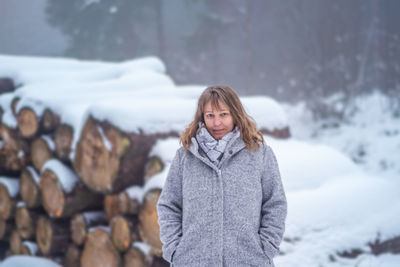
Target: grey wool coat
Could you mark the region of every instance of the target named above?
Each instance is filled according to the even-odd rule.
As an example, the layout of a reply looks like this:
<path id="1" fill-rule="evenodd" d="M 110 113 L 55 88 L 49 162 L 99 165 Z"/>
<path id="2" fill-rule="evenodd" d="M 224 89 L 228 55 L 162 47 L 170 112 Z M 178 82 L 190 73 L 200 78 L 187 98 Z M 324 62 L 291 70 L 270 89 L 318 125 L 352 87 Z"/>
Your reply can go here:
<path id="1" fill-rule="evenodd" d="M 174 266 L 178 267 L 223 266 L 239 267 L 244 266 L 274 266 L 273 258 L 279 251 L 279 246 L 284 232 L 287 209 L 287 203 L 276 159 L 272 150 L 268 145 L 261 146 L 259 150 L 248 150 L 238 133 L 228 143 L 224 154 L 218 166 L 214 165 L 200 149 L 195 138 L 192 138 L 192 143 L 189 150 L 181 148 L 176 153 L 157 205 L 158 221 L 160 228 L 160 237 L 163 244 L 163 257 Z"/>

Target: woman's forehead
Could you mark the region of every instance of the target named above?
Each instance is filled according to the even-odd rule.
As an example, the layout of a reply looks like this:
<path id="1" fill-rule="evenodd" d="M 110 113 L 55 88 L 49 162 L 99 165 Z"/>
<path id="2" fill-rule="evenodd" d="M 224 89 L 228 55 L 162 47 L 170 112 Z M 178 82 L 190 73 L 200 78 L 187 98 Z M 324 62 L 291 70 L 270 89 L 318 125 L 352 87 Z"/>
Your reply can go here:
<path id="1" fill-rule="evenodd" d="M 205 104 L 204 109 L 204 111 L 216 111 L 229 110 L 229 108 L 223 101 L 219 100 L 213 101 L 211 99 Z"/>

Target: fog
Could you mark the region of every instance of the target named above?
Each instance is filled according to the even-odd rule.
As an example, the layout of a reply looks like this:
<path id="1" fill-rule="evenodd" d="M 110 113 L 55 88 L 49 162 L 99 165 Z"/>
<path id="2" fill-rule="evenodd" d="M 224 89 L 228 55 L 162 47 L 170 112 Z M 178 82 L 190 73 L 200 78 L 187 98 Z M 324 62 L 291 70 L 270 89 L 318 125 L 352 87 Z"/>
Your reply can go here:
<path id="1" fill-rule="evenodd" d="M 226 84 L 243 94 L 262 94 L 269 95 L 279 100 L 292 101 L 307 100 L 312 108 L 324 114 L 323 99 L 339 91 L 345 102 L 357 96 L 377 89 L 392 97 L 398 97 L 400 89 L 400 20 L 397 14 L 400 9 L 400 2 L 395 0 L 382 1 L 368 0 L 339 1 L 319 0 L 287 0 L 220 1 L 158 0 L 145 1 L 131 0 L 85 0 L 55 1 L 3 0 L 0 4 L 0 53 L 28 55 L 59 56 L 98 60 L 119 61 L 155 54 L 165 62 L 168 72 L 178 84 Z"/>

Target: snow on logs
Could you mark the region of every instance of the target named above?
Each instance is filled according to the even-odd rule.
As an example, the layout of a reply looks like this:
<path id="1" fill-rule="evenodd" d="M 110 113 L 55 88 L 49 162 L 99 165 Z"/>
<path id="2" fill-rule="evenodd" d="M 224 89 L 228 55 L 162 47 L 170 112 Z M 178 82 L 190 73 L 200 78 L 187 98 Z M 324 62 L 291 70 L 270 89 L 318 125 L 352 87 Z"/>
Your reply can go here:
<path id="1" fill-rule="evenodd" d="M 133 133 L 125 133 L 119 130 L 107 122 L 101 123 L 90 117 L 86 122 L 76 147 L 74 162 L 73 162 L 75 170 L 84 183 L 91 189 L 103 193 L 114 193 L 119 192 L 131 185 L 143 185 L 144 168 L 150 151 L 157 139 L 173 135 L 173 133 L 167 134 L 157 134 L 149 135 Z"/>

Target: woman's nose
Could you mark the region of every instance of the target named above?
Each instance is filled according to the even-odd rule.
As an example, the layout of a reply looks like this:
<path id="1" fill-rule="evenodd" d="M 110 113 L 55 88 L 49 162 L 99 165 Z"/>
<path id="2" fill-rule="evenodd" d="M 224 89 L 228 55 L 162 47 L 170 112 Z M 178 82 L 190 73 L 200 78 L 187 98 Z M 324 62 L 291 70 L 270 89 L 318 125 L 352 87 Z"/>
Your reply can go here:
<path id="1" fill-rule="evenodd" d="M 215 118 L 214 122 L 214 126 L 215 125 L 217 126 L 221 124 L 221 119 L 219 118 Z"/>

